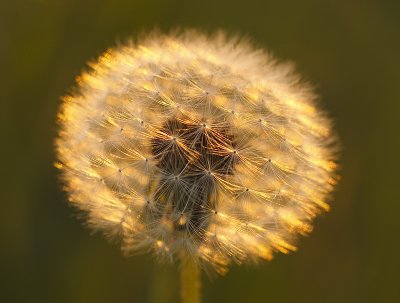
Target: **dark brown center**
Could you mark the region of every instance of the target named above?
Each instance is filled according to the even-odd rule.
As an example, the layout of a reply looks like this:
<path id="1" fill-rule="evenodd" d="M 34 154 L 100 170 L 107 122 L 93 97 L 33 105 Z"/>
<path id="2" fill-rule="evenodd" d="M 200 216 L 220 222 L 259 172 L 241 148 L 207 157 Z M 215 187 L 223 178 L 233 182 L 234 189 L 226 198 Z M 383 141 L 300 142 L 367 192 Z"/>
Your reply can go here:
<path id="1" fill-rule="evenodd" d="M 160 177 L 154 195 L 154 203 L 160 218 L 164 216 L 173 216 L 175 229 L 197 235 L 201 237 L 202 231 L 208 226 L 211 214 L 217 214 L 218 189 L 216 179 L 225 177 L 232 174 L 235 164 L 235 158 L 230 151 L 233 137 L 226 128 L 209 127 L 205 122 L 197 123 L 175 118 L 166 122 L 151 142 L 153 155 L 158 162 L 157 165 L 160 170 Z"/>

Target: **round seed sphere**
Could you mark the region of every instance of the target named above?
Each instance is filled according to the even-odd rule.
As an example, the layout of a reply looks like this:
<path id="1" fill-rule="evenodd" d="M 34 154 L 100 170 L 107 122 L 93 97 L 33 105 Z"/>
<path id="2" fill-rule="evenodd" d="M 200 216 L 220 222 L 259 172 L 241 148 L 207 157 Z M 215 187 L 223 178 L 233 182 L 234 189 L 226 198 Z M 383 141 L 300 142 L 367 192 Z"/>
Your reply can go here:
<path id="1" fill-rule="evenodd" d="M 78 87 L 72 95 L 66 96 L 59 114 L 60 131 L 56 143 L 58 162 L 70 202 L 85 213 L 90 227 L 121 239 L 123 251 L 129 253 L 150 251 L 165 259 L 192 258 L 200 264 L 224 273 L 231 261 L 240 262 L 271 258 L 275 250 L 285 253 L 295 250 L 294 241 L 296 235 L 310 233 L 312 219 L 323 210 L 329 210 L 327 201 L 335 183 L 335 140 L 331 133 L 330 121 L 314 104 L 316 98 L 308 86 L 299 82 L 290 65 L 277 63 L 265 52 L 237 39 L 228 38 L 220 33 L 210 36 L 190 31 L 173 35 L 154 34 L 144 39 L 108 50 L 77 79 Z"/>

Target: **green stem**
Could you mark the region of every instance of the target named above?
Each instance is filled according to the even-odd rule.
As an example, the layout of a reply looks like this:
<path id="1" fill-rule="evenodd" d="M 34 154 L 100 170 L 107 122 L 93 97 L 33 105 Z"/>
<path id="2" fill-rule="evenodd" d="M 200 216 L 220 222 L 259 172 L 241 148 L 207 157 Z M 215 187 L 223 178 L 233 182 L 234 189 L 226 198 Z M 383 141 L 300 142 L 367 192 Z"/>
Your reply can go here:
<path id="1" fill-rule="evenodd" d="M 181 266 L 181 293 L 182 303 L 201 303 L 200 297 L 201 279 L 201 273 L 197 263 L 190 257 L 183 260 Z"/>

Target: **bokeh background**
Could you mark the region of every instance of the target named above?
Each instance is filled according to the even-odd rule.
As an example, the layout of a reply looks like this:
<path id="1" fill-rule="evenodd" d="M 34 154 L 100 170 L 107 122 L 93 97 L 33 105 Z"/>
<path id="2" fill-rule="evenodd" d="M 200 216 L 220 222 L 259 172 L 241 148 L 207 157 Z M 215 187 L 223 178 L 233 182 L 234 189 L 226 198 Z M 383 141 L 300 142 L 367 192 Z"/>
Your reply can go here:
<path id="1" fill-rule="evenodd" d="M 0 59 L 1 193 L 0 302 L 147 302 L 156 303 L 179 302 L 179 277 L 176 267 L 155 265 L 149 255 L 123 259 L 117 246 L 109 243 L 100 235 L 91 235 L 75 217 L 76 212 L 68 206 L 53 164 L 55 160 L 53 142 L 57 129 L 55 119 L 61 96 L 67 93 L 88 60 L 94 59 L 108 47 L 144 31 L 157 27 L 165 30 L 177 26 L 189 26 L 211 31 L 220 28 L 250 36 L 258 45 L 268 48 L 281 59 L 296 61 L 298 70 L 315 84 L 321 96 L 321 104 L 334 118 L 342 143 L 341 173 L 342 179 L 334 197 L 332 211 L 317 219 L 312 235 L 300 240 L 300 250 L 290 255 L 279 255 L 271 262 L 253 266 L 233 267 L 226 277 L 210 279 L 203 277 L 203 302 L 299 302 L 400 302 L 399 222 L 400 206 L 399 150 L 400 142 L 400 1 L 339 0 L 289 1 L 232 0 L 170 1 L 106 0 L 0 0 Z"/>

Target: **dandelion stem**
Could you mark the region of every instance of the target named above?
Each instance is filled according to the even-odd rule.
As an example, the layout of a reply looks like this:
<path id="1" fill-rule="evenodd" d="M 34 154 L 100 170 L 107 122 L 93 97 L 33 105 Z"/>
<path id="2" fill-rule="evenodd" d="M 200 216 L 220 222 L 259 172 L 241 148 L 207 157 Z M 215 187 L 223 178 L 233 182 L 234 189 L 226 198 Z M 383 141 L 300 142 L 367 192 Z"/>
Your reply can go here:
<path id="1" fill-rule="evenodd" d="M 187 258 L 182 260 L 181 269 L 181 293 L 182 303 L 201 303 L 200 297 L 201 279 L 201 273 L 197 263 L 191 258 Z"/>

